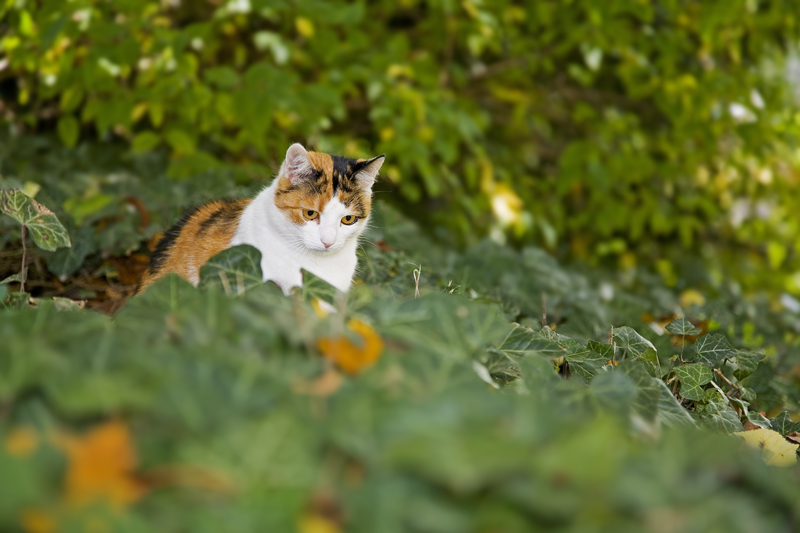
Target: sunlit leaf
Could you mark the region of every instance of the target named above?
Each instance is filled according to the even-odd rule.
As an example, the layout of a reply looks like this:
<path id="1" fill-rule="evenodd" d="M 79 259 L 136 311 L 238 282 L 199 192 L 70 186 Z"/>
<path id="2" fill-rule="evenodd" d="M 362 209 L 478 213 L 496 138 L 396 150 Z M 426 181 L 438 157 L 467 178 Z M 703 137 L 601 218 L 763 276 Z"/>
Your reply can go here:
<path id="1" fill-rule="evenodd" d="M 743 438 L 747 445 L 761 451 L 762 458 L 766 463 L 774 466 L 787 467 L 793 466 L 797 464 L 797 456 L 798 444 L 790 443 L 779 433 L 770 429 L 761 429 L 738 432 L 737 435 Z"/>
<path id="2" fill-rule="evenodd" d="M 45 250 L 52 251 L 64 246 L 71 246 L 69 235 L 56 216 L 45 206 L 27 196 L 18 189 L 0 189 L 0 211 L 14 219 L 21 224 L 27 227 L 36 245 Z"/>

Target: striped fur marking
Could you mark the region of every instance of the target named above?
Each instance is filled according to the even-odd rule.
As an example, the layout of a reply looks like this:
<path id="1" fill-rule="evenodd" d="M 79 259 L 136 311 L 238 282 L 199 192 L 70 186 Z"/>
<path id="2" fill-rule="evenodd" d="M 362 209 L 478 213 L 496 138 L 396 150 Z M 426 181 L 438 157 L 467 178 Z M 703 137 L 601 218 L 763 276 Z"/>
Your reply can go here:
<path id="1" fill-rule="evenodd" d="M 140 281 L 139 292 L 170 272 L 174 272 L 194 284 L 199 283 L 199 270 L 211 257 L 228 248 L 237 228 L 242 213 L 251 199 L 217 201 L 195 208 L 182 217 L 178 222 L 167 231 L 151 257 L 150 266 Z"/>

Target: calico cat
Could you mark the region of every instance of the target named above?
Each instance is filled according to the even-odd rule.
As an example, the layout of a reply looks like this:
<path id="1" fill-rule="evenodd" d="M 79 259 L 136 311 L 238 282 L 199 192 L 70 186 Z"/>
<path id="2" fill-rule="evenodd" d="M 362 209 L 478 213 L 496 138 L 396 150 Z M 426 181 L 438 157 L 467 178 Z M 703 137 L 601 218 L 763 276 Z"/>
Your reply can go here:
<path id="1" fill-rule="evenodd" d="M 199 269 L 214 255 L 232 246 L 246 244 L 257 248 L 262 254 L 261 265 L 264 281 L 273 281 L 288 295 L 293 287 L 302 285 L 302 267 L 345 293 L 349 289 L 357 264 L 356 251 L 359 237 L 366 228 L 371 208 L 371 188 L 384 161 L 383 155 L 368 159 L 353 159 L 306 150 L 301 144 L 293 144 L 288 150 L 277 178 L 253 199 L 211 202 L 187 214 L 167 232 L 158 245 L 140 282 L 138 293 L 169 272 L 175 272 L 195 285 L 199 283 Z"/>

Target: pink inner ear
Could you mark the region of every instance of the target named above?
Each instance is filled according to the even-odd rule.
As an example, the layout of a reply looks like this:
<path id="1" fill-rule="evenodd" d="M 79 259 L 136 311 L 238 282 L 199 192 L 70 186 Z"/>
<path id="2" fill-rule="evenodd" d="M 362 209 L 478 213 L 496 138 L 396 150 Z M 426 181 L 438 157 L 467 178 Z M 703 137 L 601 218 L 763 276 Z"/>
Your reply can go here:
<path id="1" fill-rule="evenodd" d="M 299 144 L 293 144 L 286 153 L 286 159 L 284 163 L 284 172 L 287 178 L 291 181 L 301 180 L 309 177 L 314 173 L 306 150 Z"/>

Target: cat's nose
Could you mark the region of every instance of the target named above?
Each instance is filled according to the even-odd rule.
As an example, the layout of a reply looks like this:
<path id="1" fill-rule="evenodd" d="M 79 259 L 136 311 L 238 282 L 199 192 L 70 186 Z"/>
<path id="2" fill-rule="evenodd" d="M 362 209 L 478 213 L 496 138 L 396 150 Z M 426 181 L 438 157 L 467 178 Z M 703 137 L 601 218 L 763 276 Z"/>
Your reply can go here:
<path id="1" fill-rule="evenodd" d="M 324 245 L 326 249 L 333 245 L 333 242 L 329 243 L 325 242 L 326 241 L 321 241 L 323 245 Z"/>

